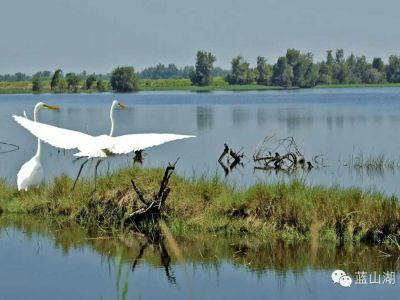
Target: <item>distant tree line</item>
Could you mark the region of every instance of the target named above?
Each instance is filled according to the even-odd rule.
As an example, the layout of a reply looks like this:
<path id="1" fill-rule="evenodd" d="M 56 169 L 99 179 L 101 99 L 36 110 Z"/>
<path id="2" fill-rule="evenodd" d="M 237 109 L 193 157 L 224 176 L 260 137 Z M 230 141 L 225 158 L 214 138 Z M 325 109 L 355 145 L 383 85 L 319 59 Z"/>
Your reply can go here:
<path id="1" fill-rule="evenodd" d="M 172 63 L 167 66 L 163 64 L 158 64 L 153 67 L 146 68 L 139 73 L 139 79 L 151 79 L 155 80 L 160 79 L 189 79 L 191 75 L 195 70 L 195 66 L 184 66 L 183 68 L 179 68 L 174 64 Z M 229 72 L 228 70 L 225 70 L 219 67 L 213 67 L 211 72 L 211 76 L 216 77 L 222 77 L 226 76 Z"/>
<path id="2" fill-rule="evenodd" d="M 298 50 L 294 49 L 288 49 L 285 56 L 279 57 L 276 63 L 272 65 L 268 64 L 265 58 L 261 56 L 257 57 L 256 65 L 253 69 L 248 62 L 241 56 L 235 57 L 231 62 L 231 71 L 226 77 L 227 82 L 231 84 L 256 84 L 290 87 L 312 87 L 318 84 L 354 84 L 363 83 L 368 84 L 389 82 L 390 83 L 400 83 L 400 56 L 393 55 L 389 57 L 388 63 L 386 66 L 381 58 L 374 58 L 372 62 L 368 62 L 365 56 L 356 56 L 352 53 L 346 58 L 342 49 L 337 49 L 333 56 L 333 50 L 328 50 L 326 60 L 316 63 L 313 60 L 313 54 L 309 53 L 302 53 Z"/>
<path id="3" fill-rule="evenodd" d="M 110 74 L 102 75 L 104 74 L 88 74 L 84 71 L 80 73 L 69 72 L 64 75 L 62 69 L 57 69 L 53 74 L 48 71 L 44 71 L 47 73 L 39 72 L 35 73 L 32 77 L 32 91 L 39 92 L 43 90 L 44 86 L 43 81 L 48 80 L 50 81 L 50 89 L 54 92 L 78 92 L 78 90 L 89 90 L 95 88 L 99 91 L 103 92 L 109 90 L 108 82 L 105 80 L 110 78 Z"/>
<path id="4" fill-rule="evenodd" d="M 400 56 L 391 54 L 386 65 L 381 58 L 375 57 L 372 62 L 368 62 L 365 56 L 356 56 L 352 53 L 346 58 L 343 49 L 337 49 L 334 54 L 332 50 L 327 51 L 326 60 L 315 63 L 313 60 L 313 54 L 309 52 L 303 53 L 296 49 L 288 49 L 285 56 L 279 57 L 276 63 L 272 65 L 267 63 L 267 60 L 262 56 L 257 57 L 254 68 L 243 56 L 238 56 L 232 59 L 231 64 L 231 70 L 223 78 L 230 84 L 255 84 L 271 86 L 292 87 L 297 87 L 306 88 L 313 87 L 319 84 L 365 84 L 400 83 Z M 212 72 L 210 69 L 215 61 L 215 57 L 209 52 L 207 57 L 200 55 L 204 52 L 198 51 L 195 72 L 203 73 L 207 69 L 207 81 L 198 80 L 198 77 L 191 77 L 191 80 L 194 85 L 208 85 L 212 80 Z"/>
<path id="5" fill-rule="evenodd" d="M 213 84 L 213 77 L 219 77 L 218 82 L 226 82 L 226 84 L 241 85 L 255 84 L 270 86 L 293 87 L 309 88 L 321 84 L 367 84 L 400 83 L 400 55 L 390 55 L 386 64 L 380 57 L 375 57 L 370 63 L 365 56 L 356 56 L 352 53 L 346 57 L 343 49 L 327 50 L 325 61 L 314 62 L 313 54 L 309 52 L 304 53 L 296 49 L 288 49 L 285 55 L 278 58 L 275 64 L 269 64 L 266 58 L 262 56 L 257 57 L 254 66 L 242 56 L 233 57 L 230 70 L 225 70 L 219 67 L 215 67 L 216 58 L 211 52 L 197 51 L 195 65 L 179 68 L 174 64 L 159 64 L 145 69 L 137 73 L 132 66 L 124 66 L 118 67 L 108 74 L 89 74 L 85 71 L 79 73 L 69 72 L 64 75 L 62 69 L 56 69 L 53 74 L 49 71 L 40 71 L 30 76 L 20 72 L 13 74 L 0 75 L 0 81 L 32 81 L 32 90 L 38 92 L 42 91 L 44 87 L 43 81 L 50 82 L 50 89 L 55 92 L 77 92 L 81 90 L 91 90 L 106 91 L 111 89 L 118 92 L 129 92 L 139 90 L 140 79 L 189 79 L 193 85 L 206 86 Z"/>

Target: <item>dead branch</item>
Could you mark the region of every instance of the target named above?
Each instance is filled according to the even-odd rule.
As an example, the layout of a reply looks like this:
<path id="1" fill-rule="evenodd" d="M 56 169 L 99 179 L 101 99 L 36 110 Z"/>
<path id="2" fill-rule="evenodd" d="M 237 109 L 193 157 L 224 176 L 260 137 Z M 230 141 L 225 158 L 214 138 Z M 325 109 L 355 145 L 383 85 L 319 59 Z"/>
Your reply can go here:
<path id="1" fill-rule="evenodd" d="M 224 149 L 219 158 L 218 161 L 224 171 L 226 177 L 237 165 L 241 165 L 243 166 L 242 160 L 244 157 L 244 153 L 240 150 L 236 152 L 225 143 L 224 144 Z M 227 157 L 226 164 L 223 161 L 224 157 Z M 233 159 L 233 161 L 230 160 Z"/>
<path id="2" fill-rule="evenodd" d="M 142 203 L 143 205 L 137 209 L 128 216 L 128 220 L 135 222 L 139 222 L 145 219 L 151 219 L 160 218 L 164 204 L 171 190 L 168 186 L 169 180 L 174 171 L 179 158 L 173 164 L 169 163 L 165 170 L 158 192 L 154 193 L 151 200 L 147 200 L 142 192 L 133 179 L 131 181 L 134 190 L 138 198 Z"/>
<path id="3" fill-rule="evenodd" d="M 272 169 L 290 171 L 300 167 L 310 170 L 315 166 L 309 161 L 305 160 L 304 156 L 293 137 L 289 137 L 281 139 L 278 139 L 273 136 L 266 136 L 258 145 L 253 156 L 253 160 L 256 164 L 255 169 L 263 169 L 267 170 Z"/>
<path id="4" fill-rule="evenodd" d="M 144 198 L 144 196 L 140 189 L 138 188 L 133 179 L 131 181 L 133 188 L 138 196 L 139 200 L 144 204 L 148 206 L 149 204 Z"/>
<path id="5" fill-rule="evenodd" d="M 225 142 L 224 145 L 224 149 L 218 160 L 219 161 L 221 161 L 225 156 L 226 155 L 229 153 L 229 148 L 227 144 Z"/>

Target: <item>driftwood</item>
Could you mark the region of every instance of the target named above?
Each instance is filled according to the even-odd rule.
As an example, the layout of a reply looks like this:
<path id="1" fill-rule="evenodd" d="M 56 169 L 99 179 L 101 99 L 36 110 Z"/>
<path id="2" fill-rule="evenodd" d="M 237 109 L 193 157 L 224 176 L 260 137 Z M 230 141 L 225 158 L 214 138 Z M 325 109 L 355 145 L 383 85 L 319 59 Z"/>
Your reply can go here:
<path id="1" fill-rule="evenodd" d="M 269 170 L 273 169 L 278 170 L 290 171 L 300 167 L 310 170 L 314 167 L 310 161 L 306 161 L 304 156 L 293 137 L 289 137 L 282 139 L 277 139 L 273 136 L 266 136 L 258 145 L 252 159 L 256 164 L 255 169 L 260 169 Z"/>
<path id="2" fill-rule="evenodd" d="M 159 188 L 158 192 L 153 194 L 150 200 L 146 199 L 143 193 L 139 187 L 138 187 L 133 179 L 131 181 L 132 186 L 136 194 L 142 205 L 128 216 L 128 220 L 135 223 L 139 223 L 144 220 L 152 220 L 160 218 L 166 200 L 171 190 L 168 186 L 169 180 L 175 169 L 176 164 L 179 159 L 174 163 L 168 165 L 165 170 L 164 175 Z"/>
<path id="3" fill-rule="evenodd" d="M 224 170 L 226 176 L 238 165 L 243 165 L 242 160 L 244 158 L 244 154 L 245 153 L 241 152 L 241 148 L 238 152 L 235 151 L 231 148 L 225 143 L 224 145 L 224 149 L 218 160 L 219 163 Z M 223 162 L 224 157 L 227 157 L 226 163 Z"/>

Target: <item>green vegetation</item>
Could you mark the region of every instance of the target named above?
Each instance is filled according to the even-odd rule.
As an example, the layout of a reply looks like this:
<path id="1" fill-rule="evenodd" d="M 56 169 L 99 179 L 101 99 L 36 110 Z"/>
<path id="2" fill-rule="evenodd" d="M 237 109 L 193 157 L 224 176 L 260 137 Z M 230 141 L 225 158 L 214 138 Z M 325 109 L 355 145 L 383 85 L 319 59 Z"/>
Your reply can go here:
<path id="1" fill-rule="evenodd" d="M 257 56 L 256 76 L 256 80 L 257 84 L 262 85 L 270 85 L 271 83 L 272 70 L 271 66 L 267 64 L 267 62 L 265 58 L 261 56 Z"/>
<path id="2" fill-rule="evenodd" d="M 85 80 L 85 88 L 86 90 L 90 90 L 97 81 L 97 78 L 95 74 L 92 74 L 88 76 Z"/>
<path id="3" fill-rule="evenodd" d="M 43 89 L 43 84 L 41 78 L 36 76 L 36 77 L 33 78 L 32 85 L 32 91 L 35 92 L 41 92 Z"/>
<path id="4" fill-rule="evenodd" d="M 400 55 L 391 55 L 386 66 L 382 59 L 378 57 L 373 58 L 372 63 L 368 62 L 365 56 L 356 56 L 352 53 L 346 58 L 343 49 L 327 50 L 326 59 L 320 62 L 314 62 L 312 53 L 302 53 L 296 49 L 288 49 L 285 55 L 278 58 L 276 64 L 268 64 L 266 59 L 262 56 L 257 56 L 255 68 L 242 56 L 237 56 L 231 60 L 231 70 L 225 70 L 219 67 L 214 67 L 215 57 L 211 52 L 197 51 L 195 66 L 185 66 L 180 68 L 171 63 L 166 66 L 162 64 L 147 68 L 138 73 L 130 66 L 115 68 L 111 74 L 93 74 L 87 75 L 86 71 L 79 73 L 70 72 L 64 77 L 62 69 L 58 69 L 52 74 L 48 71 L 41 71 L 31 76 L 21 73 L 0 75 L 0 93 L 50 92 L 90 92 L 94 91 L 103 92 L 109 91 L 122 92 L 131 92 L 141 90 L 175 90 L 204 91 L 225 90 L 229 91 L 274 89 L 278 88 L 347 87 L 363 87 L 400 86 Z"/>
<path id="5" fill-rule="evenodd" d="M 379 193 L 367 192 L 355 188 L 343 189 L 336 187 L 328 188 L 320 186 L 312 187 L 298 181 L 287 183 L 265 184 L 260 183 L 245 189 L 234 188 L 215 178 L 204 177 L 188 179 L 173 175 L 170 182 L 171 192 L 166 202 L 165 217 L 168 225 L 173 233 L 180 236 L 203 233 L 214 233 L 226 236 L 255 237 L 261 241 L 282 240 L 288 242 L 308 241 L 314 239 L 330 243 L 388 243 L 400 237 L 400 203 L 396 197 L 388 197 Z M 163 173 L 162 169 L 151 169 L 129 168 L 99 179 L 97 192 L 91 197 L 91 184 L 87 181 L 80 182 L 75 190 L 73 197 L 69 196 L 73 180 L 65 176 L 56 179 L 50 184 L 22 193 L 2 182 L 0 186 L 0 209 L 5 214 L 32 214 L 51 221 L 57 220 L 58 225 L 76 222 L 86 227 L 106 231 L 114 229 L 131 228 L 133 225 L 126 221 L 129 214 L 138 208 L 141 204 L 131 186 L 132 177 L 145 194 L 150 194 L 157 189 Z"/>
<path id="6" fill-rule="evenodd" d="M 242 84 L 246 85 L 254 83 L 255 77 L 255 72 L 250 68 L 250 64 L 241 56 L 237 56 L 231 61 L 232 69 L 230 73 L 226 76 L 226 81 L 230 84 Z"/>
<path id="7" fill-rule="evenodd" d="M 54 73 L 51 80 L 50 87 L 52 91 L 56 90 L 58 87 L 61 92 L 60 80 L 61 81 L 63 77 L 62 69 L 61 71 L 61 69 L 57 69 Z"/>
<path id="8" fill-rule="evenodd" d="M 371 170 L 382 170 L 385 168 L 393 169 L 399 167 L 400 167 L 400 160 L 398 160 L 390 158 L 386 158 L 384 154 L 375 155 L 371 155 L 367 156 L 361 152 L 356 155 L 353 155 L 350 160 L 346 165 L 348 165 L 355 168 L 363 168 Z"/>
<path id="9" fill-rule="evenodd" d="M 139 88 L 139 80 L 136 74 L 135 73 L 134 68 L 130 66 L 126 66 L 124 67 L 118 67 L 114 69 L 111 75 L 110 82 L 113 90 L 117 92 L 130 92 L 137 91 Z"/>
<path id="10" fill-rule="evenodd" d="M 213 65 L 214 61 L 215 63 L 216 58 L 210 52 L 198 51 L 197 54 L 195 70 L 190 74 L 190 79 L 193 85 L 202 86 L 207 86 L 211 84 L 212 80 L 211 71 L 212 73 Z"/>
<path id="11" fill-rule="evenodd" d="M 289 87 L 292 85 L 293 75 L 293 71 L 289 64 L 288 65 L 287 58 L 285 57 L 280 57 L 277 62 L 274 66 L 273 69 L 272 82 L 273 84 L 278 86 Z"/>
<path id="12" fill-rule="evenodd" d="M 77 93 L 78 91 L 79 86 L 81 82 L 81 80 L 79 76 L 77 74 L 73 73 L 67 73 L 66 76 L 66 80 L 68 88 L 68 91 Z"/>

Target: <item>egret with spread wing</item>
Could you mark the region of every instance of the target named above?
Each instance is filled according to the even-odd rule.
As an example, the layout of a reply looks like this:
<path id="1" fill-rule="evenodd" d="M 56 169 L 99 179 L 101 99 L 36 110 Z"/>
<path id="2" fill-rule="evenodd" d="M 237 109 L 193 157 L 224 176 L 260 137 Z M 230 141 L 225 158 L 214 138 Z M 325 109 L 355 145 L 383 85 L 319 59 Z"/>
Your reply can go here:
<path id="1" fill-rule="evenodd" d="M 28 130 L 34 135 L 50 145 L 64 149 L 77 149 L 80 151 L 74 155 L 80 157 L 95 158 L 99 158 L 95 168 L 95 185 L 96 181 L 97 168 L 102 159 L 113 155 L 126 154 L 136 150 L 141 150 L 168 142 L 176 140 L 194 137 L 190 135 L 182 135 L 163 133 L 130 134 L 113 137 L 115 127 L 114 122 L 114 111 L 117 107 L 124 108 L 128 108 L 123 104 L 115 100 L 112 104 L 110 112 L 111 130 L 109 135 L 92 136 L 81 132 L 62 128 L 38 122 L 34 122 L 20 116 L 13 115 L 14 119 L 22 126 Z M 80 168 L 76 182 L 83 166 L 88 161 L 86 160 Z"/>
<path id="2" fill-rule="evenodd" d="M 39 184 L 43 181 L 44 177 L 44 173 L 43 168 L 41 162 L 41 141 L 42 140 L 38 139 L 37 150 L 36 154 L 28 161 L 22 166 L 17 175 L 17 182 L 18 190 L 23 190 L 27 191 L 31 187 Z M 23 118 L 33 123 L 37 121 L 37 117 L 39 110 L 43 108 L 53 110 L 57 110 L 59 107 L 55 106 L 40 102 L 35 105 L 34 112 L 34 122 L 27 119 L 25 111 L 24 113 L 25 117 Z"/>

